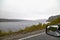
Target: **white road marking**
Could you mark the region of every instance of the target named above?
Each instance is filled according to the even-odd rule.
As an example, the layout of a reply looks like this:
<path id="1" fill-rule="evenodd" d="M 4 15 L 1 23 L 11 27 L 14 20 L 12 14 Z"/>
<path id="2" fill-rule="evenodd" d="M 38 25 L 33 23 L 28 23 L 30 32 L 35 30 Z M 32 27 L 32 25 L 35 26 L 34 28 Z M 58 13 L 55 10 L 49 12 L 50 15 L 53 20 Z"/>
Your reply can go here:
<path id="1" fill-rule="evenodd" d="M 17 40 L 22 40 L 30 38 L 41 35 L 41 34 L 45 34 L 45 32 L 37 34 L 36 34 L 23 38 Z"/>

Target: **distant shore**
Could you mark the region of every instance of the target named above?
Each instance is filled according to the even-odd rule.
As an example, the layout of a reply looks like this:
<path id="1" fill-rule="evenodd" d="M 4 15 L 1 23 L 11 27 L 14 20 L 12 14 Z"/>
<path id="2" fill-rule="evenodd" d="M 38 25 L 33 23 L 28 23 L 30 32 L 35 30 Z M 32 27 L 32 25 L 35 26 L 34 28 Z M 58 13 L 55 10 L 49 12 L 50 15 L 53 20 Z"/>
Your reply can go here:
<path id="1" fill-rule="evenodd" d="M 0 22 L 15 22 L 22 21 L 26 21 L 28 20 L 18 19 L 0 19 Z"/>

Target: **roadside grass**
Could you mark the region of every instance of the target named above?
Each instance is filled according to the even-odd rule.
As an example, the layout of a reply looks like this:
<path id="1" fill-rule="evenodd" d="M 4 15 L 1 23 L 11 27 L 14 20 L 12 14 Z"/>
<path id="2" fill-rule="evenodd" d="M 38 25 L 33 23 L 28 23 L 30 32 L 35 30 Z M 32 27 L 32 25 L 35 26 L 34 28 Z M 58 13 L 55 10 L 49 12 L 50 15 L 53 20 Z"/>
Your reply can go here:
<path id="1" fill-rule="evenodd" d="M 45 29 L 46 25 L 47 24 L 43 24 L 43 26 L 40 22 L 38 25 L 33 25 L 29 27 L 27 27 L 23 30 L 19 30 L 18 32 L 23 33 L 33 32 L 33 31 Z"/>

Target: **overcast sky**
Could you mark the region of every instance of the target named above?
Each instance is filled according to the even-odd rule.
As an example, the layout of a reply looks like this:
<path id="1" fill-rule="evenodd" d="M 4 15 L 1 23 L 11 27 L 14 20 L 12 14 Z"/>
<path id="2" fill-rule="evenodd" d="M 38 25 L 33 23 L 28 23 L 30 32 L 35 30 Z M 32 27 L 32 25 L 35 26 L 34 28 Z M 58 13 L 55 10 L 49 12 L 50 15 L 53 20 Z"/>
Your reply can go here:
<path id="1" fill-rule="evenodd" d="M 43 19 L 47 19 L 51 16 L 54 15 L 60 15 L 60 0 L 0 0 L 0 18 L 4 18 L 15 19 L 26 19 L 30 20 Z"/>

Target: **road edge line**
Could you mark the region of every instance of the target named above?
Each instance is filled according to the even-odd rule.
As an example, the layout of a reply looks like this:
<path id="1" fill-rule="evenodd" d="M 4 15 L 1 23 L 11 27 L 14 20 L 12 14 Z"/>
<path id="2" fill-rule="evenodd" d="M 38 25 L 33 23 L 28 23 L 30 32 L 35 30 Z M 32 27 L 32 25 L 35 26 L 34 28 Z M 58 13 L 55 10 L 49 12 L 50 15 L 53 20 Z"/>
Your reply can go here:
<path id="1" fill-rule="evenodd" d="M 19 39 L 17 40 L 22 40 L 30 38 L 37 36 L 38 36 L 45 33 L 45 32 L 37 34 L 36 34 L 29 36 Z"/>

